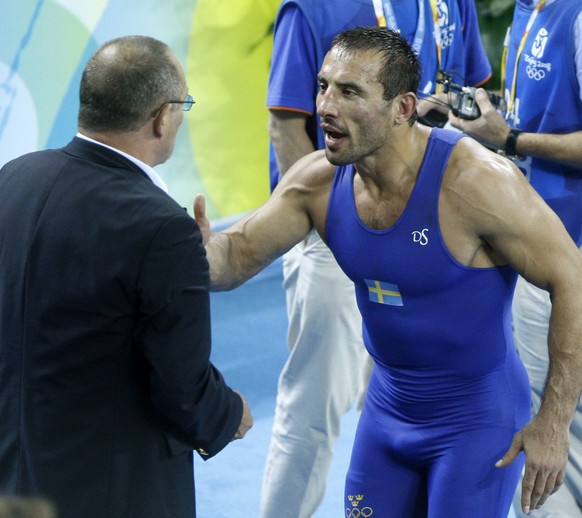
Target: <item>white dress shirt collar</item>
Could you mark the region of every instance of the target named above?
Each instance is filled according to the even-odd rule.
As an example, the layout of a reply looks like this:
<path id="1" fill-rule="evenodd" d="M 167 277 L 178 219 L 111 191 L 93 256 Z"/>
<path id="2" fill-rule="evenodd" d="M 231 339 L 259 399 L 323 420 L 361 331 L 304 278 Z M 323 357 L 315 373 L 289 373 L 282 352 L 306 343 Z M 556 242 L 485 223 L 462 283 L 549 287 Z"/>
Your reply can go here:
<path id="1" fill-rule="evenodd" d="M 168 189 L 166 184 L 159 174 L 149 165 L 134 157 L 120 150 L 86 136 L 79 132 L 76 136 L 80 138 L 109 149 L 123 156 L 135 164 L 144 171 L 154 184 L 168 194 Z"/>

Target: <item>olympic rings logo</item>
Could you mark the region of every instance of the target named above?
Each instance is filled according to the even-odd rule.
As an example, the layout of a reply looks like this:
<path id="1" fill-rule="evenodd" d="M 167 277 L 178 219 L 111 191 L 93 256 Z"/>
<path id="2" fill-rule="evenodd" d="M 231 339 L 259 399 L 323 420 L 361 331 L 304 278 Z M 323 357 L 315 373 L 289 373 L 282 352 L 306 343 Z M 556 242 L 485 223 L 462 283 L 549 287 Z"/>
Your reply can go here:
<path id="1" fill-rule="evenodd" d="M 346 508 L 346 518 L 369 518 L 373 513 L 373 509 L 369 507 L 364 507 L 360 509 L 356 508 L 352 509 L 350 508 Z"/>
<path id="2" fill-rule="evenodd" d="M 534 80 L 539 81 L 544 78 L 546 74 L 545 70 L 536 68 L 529 65 L 526 68 L 526 70 L 527 76 L 531 79 L 536 79 Z"/>

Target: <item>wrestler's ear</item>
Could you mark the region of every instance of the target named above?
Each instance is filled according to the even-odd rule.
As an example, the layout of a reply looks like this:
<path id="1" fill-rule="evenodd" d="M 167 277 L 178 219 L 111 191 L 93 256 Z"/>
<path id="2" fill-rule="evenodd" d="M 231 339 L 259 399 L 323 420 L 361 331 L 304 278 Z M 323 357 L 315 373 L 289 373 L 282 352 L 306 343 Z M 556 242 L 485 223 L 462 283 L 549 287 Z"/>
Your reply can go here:
<path id="1" fill-rule="evenodd" d="M 394 100 L 394 105 L 396 110 L 395 117 L 395 122 L 397 125 L 408 124 L 410 119 L 412 118 L 416 110 L 418 100 L 415 94 L 411 92 L 407 92 L 398 96 Z"/>

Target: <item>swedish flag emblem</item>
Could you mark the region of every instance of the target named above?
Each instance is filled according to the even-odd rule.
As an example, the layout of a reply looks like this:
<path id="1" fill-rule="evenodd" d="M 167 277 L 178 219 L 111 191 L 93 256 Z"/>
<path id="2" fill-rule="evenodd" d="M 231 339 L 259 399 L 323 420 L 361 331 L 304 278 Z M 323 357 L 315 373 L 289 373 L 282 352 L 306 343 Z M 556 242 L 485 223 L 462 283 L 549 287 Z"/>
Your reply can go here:
<path id="1" fill-rule="evenodd" d="M 403 302 L 401 294 L 397 285 L 396 284 L 373 280 L 365 279 L 365 282 L 368 288 L 369 296 L 369 300 L 373 302 L 386 305 L 403 306 Z"/>

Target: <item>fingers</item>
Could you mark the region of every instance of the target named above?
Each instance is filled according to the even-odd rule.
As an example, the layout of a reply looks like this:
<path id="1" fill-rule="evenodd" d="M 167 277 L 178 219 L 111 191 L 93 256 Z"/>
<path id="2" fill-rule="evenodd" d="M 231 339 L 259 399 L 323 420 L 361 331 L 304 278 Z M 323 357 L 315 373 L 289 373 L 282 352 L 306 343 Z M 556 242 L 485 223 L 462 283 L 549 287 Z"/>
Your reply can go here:
<path id="1" fill-rule="evenodd" d="M 564 481 L 564 471 L 554 471 L 540 470 L 536 465 L 527 465 L 527 462 L 522 484 L 522 494 L 521 503 L 524 514 L 529 514 L 530 510 L 538 509 L 545 503 L 549 496 L 558 490 Z"/>
<path id="2" fill-rule="evenodd" d="M 464 131 L 466 130 L 462 127 L 464 122 L 463 119 L 460 118 L 454 115 L 452 110 L 451 109 L 448 113 L 448 118 L 449 122 L 453 127 L 462 130 L 460 131 Z"/>
<path id="3" fill-rule="evenodd" d="M 513 438 L 510 447 L 503 456 L 502 458 L 495 463 L 495 466 L 499 468 L 505 467 L 509 465 L 516 459 L 519 454 L 523 449 L 523 444 L 520 433 L 516 433 Z"/>
<path id="4" fill-rule="evenodd" d="M 475 98 L 480 109 L 483 111 L 484 109 L 493 108 L 493 105 L 486 90 L 482 88 L 478 88 L 475 93 Z"/>
<path id="5" fill-rule="evenodd" d="M 195 197 L 193 206 L 195 218 L 197 221 L 206 217 L 206 211 L 205 196 L 199 192 Z"/>
<path id="6" fill-rule="evenodd" d="M 193 205 L 194 215 L 195 220 L 199 227 L 202 233 L 202 241 L 205 246 L 207 244 L 210 237 L 211 231 L 210 223 L 206 215 L 206 209 L 205 196 L 200 193 L 195 196 Z"/>
<path id="7" fill-rule="evenodd" d="M 521 504 L 523 512 L 527 515 L 532 511 L 542 506 L 550 495 L 558 489 L 564 482 L 568 448 L 568 427 L 555 428 L 552 422 L 548 423 L 538 415 L 514 436 L 511 446 L 502 459 L 496 463 L 496 467 L 503 467 L 512 462 L 522 449 L 526 455 L 526 460 L 522 483 L 522 489 Z"/>
<path id="8" fill-rule="evenodd" d="M 451 110 L 449 113 L 449 121 L 452 126 L 468 134 L 483 144 L 495 149 L 503 149 L 505 144 L 509 128 L 502 115 L 496 109 L 489 99 L 489 95 L 486 90 L 480 88 L 476 90 L 475 98 L 480 110 L 481 115 L 473 120 L 463 119 L 454 115 Z"/>
<path id="9" fill-rule="evenodd" d="M 249 406 L 242 394 L 239 391 L 235 390 L 233 391 L 241 398 L 243 405 L 243 412 L 240 425 L 232 440 L 242 439 L 254 424 L 254 420 Z"/>
<path id="10" fill-rule="evenodd" d="M 495 463 L 495 467 L 500 468 L 506 467 L 513 463 L 519 454 L 523 449 L 523 442 L 519 432 L 513 436 L 512 442 L 509 448 L 505 453 L 502 458 Z M 528 515 L 530 508 L 530 500 L 531 488 L 527 488 L 529 483 L 533 487 L 533 482 L 526 482 L 526 476 L 524 475 L 522 486 L 522 494 L 521 503 L 524 514 Z"/>

